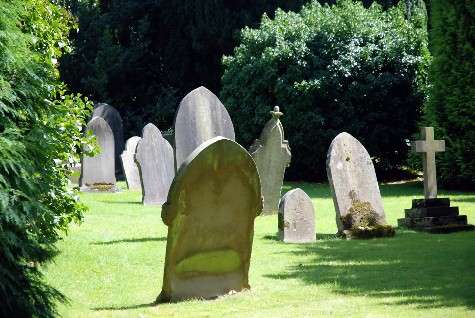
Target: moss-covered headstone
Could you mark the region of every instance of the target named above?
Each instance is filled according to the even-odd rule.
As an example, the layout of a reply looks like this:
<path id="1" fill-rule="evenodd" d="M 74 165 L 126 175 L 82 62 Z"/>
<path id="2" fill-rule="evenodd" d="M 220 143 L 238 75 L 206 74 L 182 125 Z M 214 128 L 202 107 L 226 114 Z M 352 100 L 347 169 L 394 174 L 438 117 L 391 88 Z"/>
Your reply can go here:
<path id="1" fill-rule="evenodd" d="M 221 137 L 216 137 L 204 143 L 191 153 L 179 169 L 170 189 L 167 201 L 162 208 L 162 219 L 168 227 L 168 233 L 163 285 L 158 301 L 163 302 L 195 298 L 212 298 L 231 292 L 236 292 L 249 288 L 248 275 L 253 237 L 254 219 L 262 211 L 262 202 L 259 177 L 255 164 L 248 152 L 234 141 Z"/>

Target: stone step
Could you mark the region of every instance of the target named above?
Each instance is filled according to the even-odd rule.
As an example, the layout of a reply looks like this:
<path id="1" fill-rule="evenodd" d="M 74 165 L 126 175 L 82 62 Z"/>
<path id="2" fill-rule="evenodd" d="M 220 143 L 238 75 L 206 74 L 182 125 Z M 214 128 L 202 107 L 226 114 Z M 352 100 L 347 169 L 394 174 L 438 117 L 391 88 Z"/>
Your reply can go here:
<path id="1" fill-rule="evenodd" d="M 402 227 L 415 228 L 434 227 L 438 226 L 453 225 L 467 225 L 467 215 L 462 215 L 460 216 L 450 216 L 432 217 L 410 218 L 398 219 L 398 226 Z"/>
<path id="2" fill-rule="evenodd" d="M 405 210 L 405 214 L 406 218 L 413 218 L 432 217 L 451 216 L 455 216 L 459 215 L 459 208 L 457 207 L 429 207 L 431 208 L 427 208 L 407 209 Z"/>
<path id="3" fill-rule="evenodd" d="M 453 225 L 437 226 L 433 227 L 423 228 L 420 230 L 425 231 L 431 233 L 450 233 L 462 231 L 471 231 L 475 230 L 475 226 L 470 224 L 466 224 L 468 225 Z"/>
<path id="4" fill-rule="evenodd" d="M 450 205 L 450 198 L 435 198 L 431 199 L 413 199 L 412 202 L 412 208 L 415 209 L 420 208 L 441 207 L 449 207 Z"/>

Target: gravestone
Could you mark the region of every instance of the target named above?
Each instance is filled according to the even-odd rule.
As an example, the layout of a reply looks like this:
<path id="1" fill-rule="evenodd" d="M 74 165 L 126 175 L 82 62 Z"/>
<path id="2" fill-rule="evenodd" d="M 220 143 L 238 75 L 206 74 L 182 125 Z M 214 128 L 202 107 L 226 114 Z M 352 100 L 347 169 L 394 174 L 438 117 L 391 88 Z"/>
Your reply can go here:
<path id="1" fill-rule="evenodd" d="M 168 227 L 168 232 L 163 285 L 162 291 L 157 300 L 163 302 L 197 298 L 207 299 L 249 288 L 248 277 L 252 246 L 254 222 L 255 217 L 261 212 L 262 204 L 259 176 L 254 161 L 247 151 L 234 141 L 221 137 L 216 137 L 202 144 L 191 154 L 179 169 L 169 191 L 167 202 L 162 208 L 162 220 Z"/>
<path id="2" fill-rule="evenodd" d="M 261 179 L 262 193 L 264 200 L 263 215 L 277 213 L 283 182 L 285 170 L 290 164 L 291 156 L 290 148 L 287 140 L 284 140 L 284 132 L 283 127 L 279 118 L 284 114 L 280 112 L 278 105 L 270 113 L 272 117 L 266 124 L 260 136 L 250 148 L 250 152 L 256 163 L 259 173 Z"/>
<path id="3" fill-rule="evenodd" d="M 102 117 L 109 125 L 113 132 L 114 137 L 115 151 L 114 155 L 115 157 L 115 164 L 116 169 L 120 170 L 121 161 L 120 156 L 124 148 L 124 141 L 123 126 L 122 119 L 119 112 L 113 107 L 105 103 L 99 103 L 94 106 L 92 117 Z"/>
<path id="4" fill-rule="evenodd" d="M 204 87 L 199 87 L 186 95 L 180 103 L 175 120 L 175 140 L 176 164 L 177 170 L 184 161 L 188 155 L 204 142 L 217 136 L 221 136 L 233 140 L 235 139 L 234 127 L 230 117 L 225 107 L 213 93 Z"/>
<path id="5" fill-rule="evenodd" d="M 150 123 L 143 128 L 142 137 L 137 146 L 135 157 L 139 169 L 142 191 L 142 202 L 146 205 L 163 204 L 166 200 L 169 189 L 175 173 L 174 164 L 174 156 L 172 146 L 162 136 L 160 130 L 154 125 Z"/>
<path id="6" fill-rule="evenodd" d="M 114 154 L 114 136 L 110 127 L 104 119 L 100 117 L 94 117 L 86 126 L 86 131 L 92 131 L 100 148 L 100 153 L 93 157 L 83 156 L 81 166 L 81 174 L 79 184 L 81 191 L 116 191 L 115 165 Z"/>
<path id="7" fill-rule="evenodd" d="M 450 206 L 450 198 L 437 198 L 437 185 L 436 170 L 435 153 L 445 151 L 445 141 L 441 140 L 434 140 L 434 131 L 433 127 L 422 127 L 421 132 L 422 140 L 418 140 L 412 143 L 412 147 L 415 152 L 422 153 L 423 160 L 424 182 L 424 199 L 414 199 L 412 202 L 412 209 L 405 209 L 405 218 L 398 219 L 398 226 L 433 233 L 445 233 L 475 229 L 473 225 L 468 224 L 466 215 L 459 215 L 459 208 Z"/>
<path id="8" fill-rule="evenodd" d="M 278 225 L 279 231 L 279 238 L 286 243 L 306 243 L 315 242 L 316 238 L 315 227 L 315 214 L 313 204 L 309 196 L 301 189 L 297 188 L 289 191 L 282 198 L 279 205 Z"/>
<path id="9" fill-rule="evenodd" d="M 141 140 L 141 137 L 133 136 L 126 141 L 126 145 L 124 150 L 121 155 L 122 166 L 124 171 L 124 175 L 126 179 L 127 186 L 129 190 L 141 190 L 141 183 L 139 169 L 137 164 L 135 161 L 135 155 L 138 142 Z"/>
<path id="10" fill-rule="evenodd" d="M 350 237 L 353 235 L 349 231 L 353 231 L 362 224 L 368 227 L 367 232 L 376 236 L 385 236 L 374 231 L 385 230 L 386 220 L 383 205 L 375 170 L 371 159 L 368 153 L 361 143 L 348 133 L 344 132 L 336 136 L 329 147 L 326 164 L 327 170 L 327 174 L 333 198 L 336 214 L 336 220 L 339 234 L 343 234 Z M 387 235 L 393 235 L 393 230 Z M 388 226 L 388 230 L 393 229 Z"/>

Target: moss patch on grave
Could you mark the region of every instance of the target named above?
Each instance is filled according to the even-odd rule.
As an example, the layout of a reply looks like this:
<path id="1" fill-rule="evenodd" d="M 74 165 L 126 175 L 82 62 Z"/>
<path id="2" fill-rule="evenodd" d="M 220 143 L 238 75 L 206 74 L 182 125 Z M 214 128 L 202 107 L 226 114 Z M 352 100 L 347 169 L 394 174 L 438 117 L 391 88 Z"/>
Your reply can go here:
<path id="1" fill-rule="evenodd" d="M 236 251 L 229 249 L 223 250 L 199 253 L 191 256 L 180 261 L 176 266 L 175 270 L 177 274 L 188 276 L 197 273 L 222 274 L 236 271 L 241 265 L 241 260 L 239 255 Z"/>

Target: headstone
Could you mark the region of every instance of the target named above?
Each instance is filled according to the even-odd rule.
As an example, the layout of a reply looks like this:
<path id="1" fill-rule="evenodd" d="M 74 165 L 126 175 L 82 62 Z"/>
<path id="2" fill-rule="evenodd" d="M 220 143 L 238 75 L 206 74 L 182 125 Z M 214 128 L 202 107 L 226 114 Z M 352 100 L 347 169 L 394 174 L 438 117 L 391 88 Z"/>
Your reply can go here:
<path id="1" fill-rule="evenodd" d="M 186 95 L 180 103 L 175 120 L 175 139 L 176 165 L 177 169 L 196 148 L 206 141 L 217 136 L 221 136 L 233 140 L 235 139 L 234 127 L 230 117 L 225 107 L 213 93 L 204 87 L 199 87 Z"/>
<path id="2" fill-rule="evenodd" d="M 115 151 L 114 155 L 116 167 L 116 169 L 120 169 L 121 161 L 120 156 L 124 148 L 124 139 L 123 126 L 122 119 L 118 111 L 113 107 L 105 103 L 99 103 L 95 105 L 93 112 L 92 117 L 102 117 L 109 125 L 113 132 L 114 137 Z"/>
<path id="3" fill-rule="evenodd" d="M 345 224 L 345 218 L 353 216 L 358 217 L 357 214 L 365 214 L 373 219 L 371 223 L 374 225 L 386 225 L 386 220 L 381 196 L 375 171 L 372 161 L 368 153 L 361 143 L 348 133 L 344 132 L 336 136 L 332 142 L 328 151 L 326 164 L 328 177 L 336 213 L 336 220 L 339 233 L 343 234 L 345 230 L 349 230 Z"/>
<path id="4" fill-rule="evenodd" d="M 471 230 L 475 229 L 473 225 L 468 224 L 466 215 L 459 215 L 459 208 L 450 206 L 450 198 L 437 198 L 437 183 L 436 172 L 435 153 L 445 151 L 445 141 L 441 140 L 434 140 L 434 127 L 422 127 L 421 132 L 422 140 L 418 140 L 412 143 L 413 150 L 422 154 L 423 159 L 424 181 L 424 199 L 414 199 L 412 202 L 412 209 L 405 209 L 405 218 L 399 219 L 398 224 L 399 226 L 432 233 L 444 233 Z"/>
<path id="5" fill-rule="evenodd" d="M 315 242 L 316 238 L 315 227 L 315 214 L 313 204 L 309 196 L 301 189 L 297 188 L 289 191 L 281 199 L 279 207 L 279 238 L 286 243 L 306 243 Z"/>
<path id="6" fill-rule="evenodd" d="M 131 190 L 141 190 L 141 183 L 139 169 L 137 164 L 135 161 L 135 155 L 138 142 L 142 139 L 140 138 L 142 137 L 134 136 L 129 138 L 126 142 L 125 150 L 122 152 L 121 157 L 122 165 L 124 172 L 128 189 Z"/>
<path id="7" fill-rule="evenodd" d="M 259 138 L 253 144 L 250 149 L 251 154 L 255 161 L 258 169 L 261 180 L 262 191 L 264 202 L 263 215 L 277 213 L 283 182 L 285 170 L 290 164 L 291 156 L 290 148 L 287 140 L 284 140 L 284 132 L 283 127 L 279 118 L 284 114 L 280 112 L 278 105 L 270 113 L 272 117 L 265 126 Z"/>
<path id="8" fill-rule="evenodd" d="M 252 246 L 254 222 L 255 217 L 261 212 L 262 204 L 259 176 L 254 162 L 246 150 L 234 141 L 221 137 L 216 137 L 206 142 L 193 151 L 178 171 L 169 192 L 167 202 L 162 208 L 162 219 L 168 227 L 168 232 L 163 285 L 158 301 L 163 302 L 197 298 L 207 299 L 249 288 L 248 277 Z"/>
<path id="9" fill-rule="evenodd" d="M 169 189 L 175 173 L 174 164 L 174 156 L 172 146 L 162 136 L 160 130 L 154 125 L 150 123 L 143 128 L 142 137 L 137 146 L 135 157 L 139 168 L 142 191 L 142 202 L 146 205 L 163 204 L 166 200 Z"/>
<path id="10" fill-rule="evenodd" d="M 110 127 L 104 119 L 100 117 L 95 117 L 87 124 L 86 131 L 92 131 L 100 148 L 100 153 L 93 157 L 83 156 L 81 166 L 81 174 L 79 184 L 82 191 L 116 191 L 115 165 L 114 154 L 114 136 Z"/>

